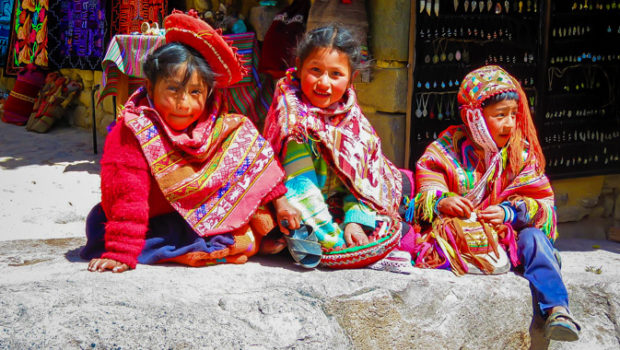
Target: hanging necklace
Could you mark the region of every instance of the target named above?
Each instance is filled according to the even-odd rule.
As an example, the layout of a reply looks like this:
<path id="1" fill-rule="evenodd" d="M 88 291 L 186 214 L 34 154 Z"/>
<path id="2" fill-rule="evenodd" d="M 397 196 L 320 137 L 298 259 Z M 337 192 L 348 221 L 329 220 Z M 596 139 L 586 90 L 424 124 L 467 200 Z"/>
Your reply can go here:
<path id="1" fill-rule="evenodd" d="M 455 94 L 456 95 L 451 95 L 448 101 L 449 102 L 448 105 L 447 109 L 450 111 L 447 113 L 449 118 L 454 119 L 453 116 L 456 117 L 455 108 L 455 104 L 457 99 L 457 95 Z"/>
<path id="2" fill-rule="evenodd" d="M 445 62 L 447 58 L 446 53 L 448 42 L 445 38 L 444 38 L 440 40 L 438 44 L 440 52 L 440 58 L 441 62 Z"/>
<path id="3" fill-rule="evenodd" d="M 438 100 L 437 103 L 438 114 L 437 116 L 438 120 L 443 120 L 444 115 L 443 112 L 443 95 L 440 95 Z"/>
<path id="4" fill-rule="evenodd" d="M 422 98 L 422 94 L 420 94 L 420 98 L 418 99 L 417 95 L 416 98 L 416 107 L 415 114 L 417 118 L 421 118 L 422 116 L 421 104 Z"/>
<path id="5" fill-rule="evenodd" d="M 428 116 L 428 112 L 427 108 L 430 96 L 430 94 L 426 94 L 426 100 L 424 94 L 421 94 L 422 104 L 421 102 L 423 110 L 422 111 L 422 115 L 423 117 L 427 117 Z"/>

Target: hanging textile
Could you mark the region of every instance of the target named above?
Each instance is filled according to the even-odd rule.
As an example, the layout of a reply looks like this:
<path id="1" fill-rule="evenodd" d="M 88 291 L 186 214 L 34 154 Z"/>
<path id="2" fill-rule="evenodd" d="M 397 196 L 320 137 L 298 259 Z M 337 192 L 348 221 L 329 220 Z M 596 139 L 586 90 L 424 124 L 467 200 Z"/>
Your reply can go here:
<path id="1" fill-rule="evenodd" d="M 6 74 L 16 75 L 25 65 L 32 63 L 39 67 L 47 68 L 48 64 L 47 39 L 47 15 L 49 8 L 49 0 L 15 0 L 14 12 L 15 18 L 12 28 L 6 67 Z"/>
<path id="2" fill-rule="evenodd" d="M 101 61 L 104 55 L 106 47 L 106 31 L 108 23 L 106 16 L 106 0 L 67 0 L 50 2 L 50 10 L 48 14 L 48 48 L 49 66 L 54 69 L 65 68 L 76 68 L 90 70 L 101 70 Z"/>
<path id="3" fill-rule="evenodd" d="M 112 0 L 111 17 L 111 28 L 110 37 L 117 34 L 129 34 L 133 32 L 140 32 L 140 27 L 143 22 L 157 22 L 161 28 L 164 16 L 165 18 L 168 0 Z"/>
<path id="4" fill-rule="evenodd" d="M 0 0 L 0 66 L 4 66 L 6 63 L 10 37 L 11 27 L 11 21 L 14 5 L 14 0 Z"/>
<path id="5" fill-rule="evenodd" d="M 256 34 L 252 32 L 232 34 L 223 35 L 228 40 L 230 40 L 233 47 L 237 48 L 237 52 L 242 58 L 248 73 L 244 78 L 237 83 L 224 90 L 227 102 L 232 112 L 242 114 L 246 116 L 256 124 L 262 124 L 269 108 L 273 94 L 273 85 L 269 77 L 259 75 L 257 70 L 259 50 Z"/>

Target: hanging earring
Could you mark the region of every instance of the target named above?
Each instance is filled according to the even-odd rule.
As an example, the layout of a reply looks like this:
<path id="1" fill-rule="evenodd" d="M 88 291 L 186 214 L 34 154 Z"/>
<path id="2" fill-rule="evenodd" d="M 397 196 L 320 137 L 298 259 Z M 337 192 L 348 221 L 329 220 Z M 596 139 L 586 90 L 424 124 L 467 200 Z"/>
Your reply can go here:
<path id="1" fill-rule="evenodd" d="M 426 5 L 426 12 L 428 16 L 431 16 L 432 6 L 432 0 L 427 0 Z"/>
<path id="2" fill-rule="evenodd" d="M 493 4 L 493 1 L 491 0 L 487 0 L 487 4 L 486 2 L 487 8 L 487 12 L 490 12 Z"/>
<path id="3" fill-rule="evenodd" d="M 504 7 L 507 14 L 509 13 L 510 5 L 509 1 L 507 0 L 505 0 L 504 3 Z"/>
<path id="4" fill-rule="evenodd" d="M 454 11 L 457 12 L 459 5 L 459 0 L 454 0 L 453 3 L 454 7 Z"/>
<path id="5" fill-rule="evenodd" d="M 476 0 L 474 0 L 471 3 L 472 7 L 472 11 L 473 13 L 476 9 L 478 4 Z"/>
<path id="6" fill-rule="evenodd" d="M 498 15 L 502 13 L 502 5 L 498 2 L 497 4 L 496 2 L 495 10 L 495 14 Z"/>
<path id="7" fill-rule="evenodd" d="M 440 16 L 439 15 L 440 4 L 440 0 L 435 0 L 434 5 L 434 12 L 436 17 Z"/>
<path id="8" fill-rule="evenodd" d="M 464 4 L 464 8 L 465 12 L 468 12 L 469 4 L 469 0 L 465 0 Z"/>
<path id="9" fill-rule="evenodd" d="M 420 4 L 419 13 L 422 13 L 424 10 L 426 5 L 426 1 L 424 0 L 420 0 Z"/>

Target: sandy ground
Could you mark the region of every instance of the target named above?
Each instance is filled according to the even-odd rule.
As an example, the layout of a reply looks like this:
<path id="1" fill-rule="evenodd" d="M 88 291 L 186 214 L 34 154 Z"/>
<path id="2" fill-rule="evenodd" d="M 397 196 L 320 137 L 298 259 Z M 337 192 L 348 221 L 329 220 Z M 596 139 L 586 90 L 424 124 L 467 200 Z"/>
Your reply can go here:
<path id="1" fill-rule="evenodd" d="M 89 211 L 100 199 L 99 176 L 99 162 L 101 151 L 97 155 L 93 154 L 92 136 L 87 130 L 67 127 L 54 128 L 49 134 L 39 134 L 27 131 L 22 127 L 0 122 L 0 209 L 0 223 L 0 240 L 83 237 L 84 233 L 84 220 Z M 104 139 L 99 135 L 99 150 Z"/>

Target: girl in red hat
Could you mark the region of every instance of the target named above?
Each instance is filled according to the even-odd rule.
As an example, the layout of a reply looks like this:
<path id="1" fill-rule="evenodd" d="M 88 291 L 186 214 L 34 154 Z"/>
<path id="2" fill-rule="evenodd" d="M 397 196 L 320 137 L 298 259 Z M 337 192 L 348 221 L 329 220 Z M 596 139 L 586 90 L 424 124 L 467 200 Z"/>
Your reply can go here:
<path id="1" fill-rule="evenodd" d="M 104 271 L 123 272 L 141 263 L 176 262 L 193 266 L 201 266 L 225 262 L 242 263 L 258 251 L 261 237 L 273 228 L 273 220 L 255 213 L 273 201 L 281 201 L 287 189 L 282 183 L 284 173 L 271 148 L 248 119 L 242 115 L 226 113 L 223 96 L 218 89 L 233 84 L 242 78 L 245 72 L 235 52 L 219 33 L 192 13 L 188 15 L 176 11 L 164 20 L 167 43 L 149 55 L 143 65 L 148 84 L 130 97 L 119 119 L 107 138 L 101 163 L 102 202 L 91 211 L 87 220 L 87 245 L 81 250 L 81 256 L 90 260 L 89 271 Z M 277 219 L 295 222 L 298 213 L 284 202 L 278 205 Z"/>

